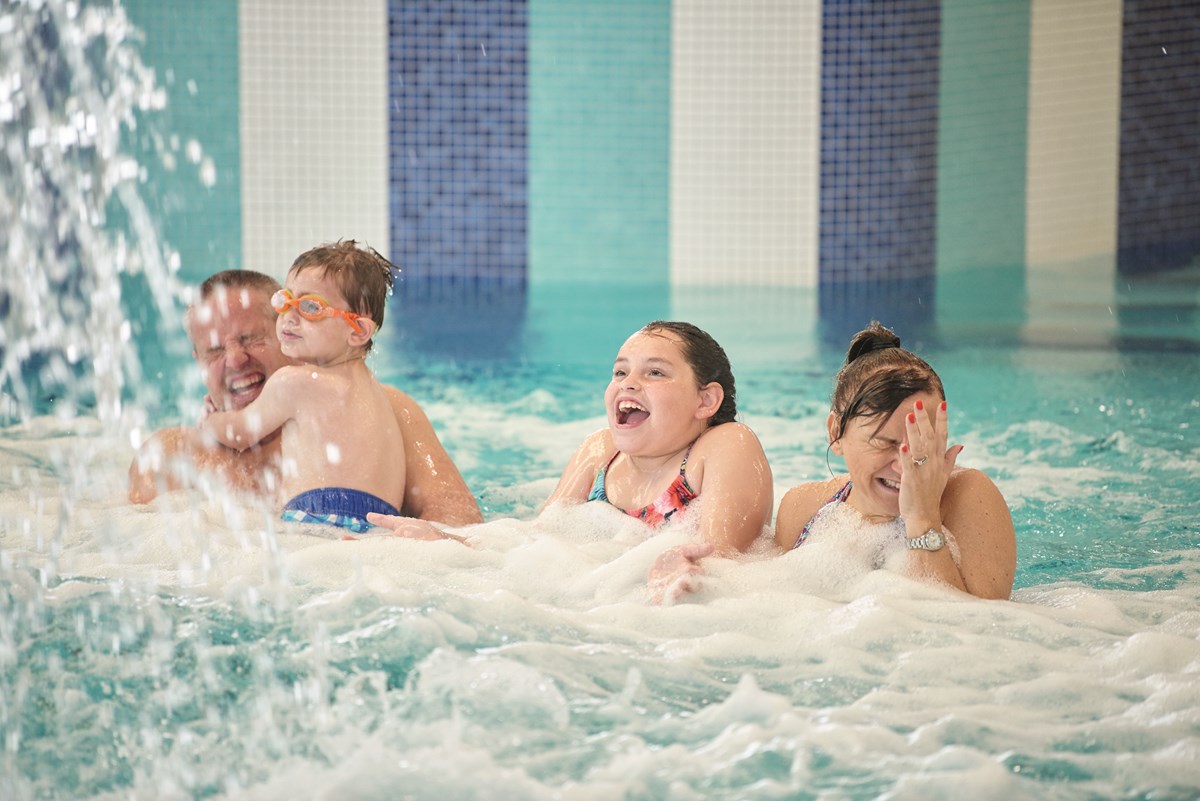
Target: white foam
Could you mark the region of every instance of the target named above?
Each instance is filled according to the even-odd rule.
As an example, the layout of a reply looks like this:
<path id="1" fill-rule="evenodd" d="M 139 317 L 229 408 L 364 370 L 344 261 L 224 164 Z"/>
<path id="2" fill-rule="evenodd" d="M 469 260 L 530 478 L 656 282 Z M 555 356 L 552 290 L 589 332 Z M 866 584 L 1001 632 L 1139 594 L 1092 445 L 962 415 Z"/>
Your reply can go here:
<path id="1" fill-rule="evenodd" d="M 658 554 L 695 534 L 682 524 L 652 536 L 640 523 L 603 504 L 554 507 L 537 519 L 498 519 L 463 529 L 473 546 L 373 536 L 346 542 L 326 527 L 287 524 L 256 504 L 206 496 L 204 491 L 169 493 L 145 508 L 125 505 L 121 485 L 129 451 L 100 442 L 99 432 L 62 438 L 42 421 L 8 436 L 1 458 L 0 509 L 0 568 L 12 598 L 53 608 L 91 597 L 115 599 L 140 615 L 86 669 L 118 686 L 134 668 L 171 675 L 173 654 L 211 625 L 202 611 L 269 632 L 242 645 L 195 645 L 197 659 L 213 676 L 226 659 L 245 659 L 259 690 L 241 690 L 259 709 L 243 718 L 167 726 L 172 741 L 193 737 L 206 766 L 192 765 L 156 734 L 142 739 L 139 778 L 126 798 L 188 797 L 190 776 L 223 788 L 225 798 L 383 798 L 402 785 L 425 797 L 474 796 L 484 786 L 500 797 L 601 799 L 629 795 L 688 798 L 852 795 L 852 777 L 870 776 L 887 798 L 1038 796 L 1061 780 L 1076 788 L 1196 787 L 1200 733 L 1200 559 L 1186 551 L 1161 564 L 1107 572 L 1102 589 L 1071 580 L 1025 588 L 1010 601 L 980 602 L 873 567 L 873 545 L 855 542 L 849 531 L 777 557 L 767 541 L 739 560 L 709 560 L 699 593 L 672 607 L 648 604 L 645 577 Z M 0 665 L 37 646 L 37 634 L 9 629 L 0 638 Z M 72 448 L 91 437 L 93 483 L 76 483 Z M 127 665 L 118 656 L 136 644 L 139 625 L 166 638 Z M 157 696 L 183 707 L 205 689 L 168 681 Z M 173 599 L 202 604 L 185 625 L 170 623 Z M 1135 589 L 1167 575 L 1184 577 L 1159 590 Z M 64 481 L 80 495 L 59 495 Z M 72 709 L 96 703 L 80 695 Z"/>

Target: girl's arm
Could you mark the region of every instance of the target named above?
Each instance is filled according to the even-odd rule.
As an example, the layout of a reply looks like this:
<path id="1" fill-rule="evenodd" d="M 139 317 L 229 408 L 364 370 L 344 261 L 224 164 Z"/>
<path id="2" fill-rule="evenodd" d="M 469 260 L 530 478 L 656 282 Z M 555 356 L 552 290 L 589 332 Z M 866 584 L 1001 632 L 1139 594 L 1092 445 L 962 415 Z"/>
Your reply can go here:
<path id="1" fill-rule="evenodd" d="M 572 456 L 564 470 L 555 489 L 542 506 L 542 510 L 552 504 L 563 501 L 585 502 L 595 481 L 596 475 L 600 467 L 614 452 L 611 434 L 606 427 L 588 436 Z"/>
<path id="2" fill-rule="evenodd" d="M 699 532 L 704 541 L 712 545 L 717 554 L 727 556 L 747 550 L 762 533 L 764 527 L 769 524 L 773 508 L 773 477 L 766 456 L 756 435 L 746 425 L 730 422 L 711 429 L 704 435 L 704 469 L 698 502 L 700 511 Z"/>

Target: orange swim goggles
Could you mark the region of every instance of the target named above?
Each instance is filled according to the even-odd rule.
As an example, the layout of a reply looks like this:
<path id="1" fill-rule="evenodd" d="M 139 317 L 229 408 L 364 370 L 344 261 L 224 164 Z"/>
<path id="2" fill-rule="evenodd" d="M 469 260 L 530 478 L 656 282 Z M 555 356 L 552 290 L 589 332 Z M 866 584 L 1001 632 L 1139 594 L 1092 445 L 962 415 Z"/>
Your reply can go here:
<path id="1" fill-rule="evenodd" d="M 333 308 L 329 303 L 319 296 L 314 294 L 306 294 L 296 298 L 289 289 L 280 289 L 271 298 L 271 306 L 280 316 L 294 307 L 301 316 L 306 319 L 316 321 L 332 317 L 341 317 L 359 334 L 367 333 L 358 321 L 364 316 L 351 312 Z"/>

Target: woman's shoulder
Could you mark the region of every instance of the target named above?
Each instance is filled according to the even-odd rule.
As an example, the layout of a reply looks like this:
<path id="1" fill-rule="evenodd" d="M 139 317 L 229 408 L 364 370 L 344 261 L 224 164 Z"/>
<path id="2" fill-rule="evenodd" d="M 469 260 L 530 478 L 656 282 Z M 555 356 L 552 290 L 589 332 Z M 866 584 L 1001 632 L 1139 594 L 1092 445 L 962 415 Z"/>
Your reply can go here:
<path id="1" fill-rule="evenodd" d="M 956 468 L 951 474 L 948 479 L 942 502 L 943 512 L 952 516 L 969 515 L 981 512 L 1007 510 L 1007 503 L 999 489 L 990 477 L 982 471 L 974 468 Z"/>
<path id="2" fill-rule="evenodd" d="M 807 482 L 794 486 L 786 492 L 781 503 L 781 512 L 785 505 L 797 508 L 803 511 L 810 507 L 813 514 L 818 509 L 843 487 L 849 479 L 845 476 L 839 476 L 827 480 Z"/>
<path id="3" fill-rule="evenodd" d="M 845 475 L 827 480 L 808 482 L 793 487 L 786 492 L 780 503 L 776 521 L 776 541 L 784 547 L 791 547 L 795 542 L 802 528 L 817 512 L 849 480 Z"/>

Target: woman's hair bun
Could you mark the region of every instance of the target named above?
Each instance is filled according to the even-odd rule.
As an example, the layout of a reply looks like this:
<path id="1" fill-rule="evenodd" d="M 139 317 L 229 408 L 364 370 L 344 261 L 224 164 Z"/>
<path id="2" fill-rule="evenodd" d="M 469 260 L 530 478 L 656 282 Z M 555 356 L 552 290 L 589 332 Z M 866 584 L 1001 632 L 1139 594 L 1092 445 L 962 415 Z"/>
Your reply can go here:
<path id="1" fill-rule="evenodd" d="M 845 363 L 849 364 L 865 354 L 879 350 L 900 347 L 901 340 L 894 332 L 877 321 L 872 321 L 868 327 L 854 336 L 848 349 Z"/>

